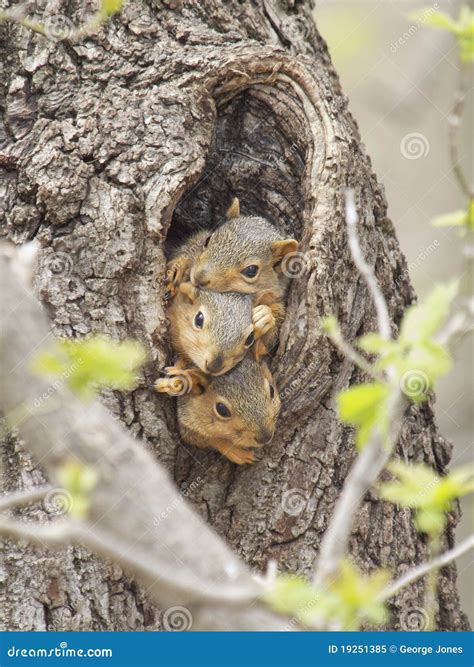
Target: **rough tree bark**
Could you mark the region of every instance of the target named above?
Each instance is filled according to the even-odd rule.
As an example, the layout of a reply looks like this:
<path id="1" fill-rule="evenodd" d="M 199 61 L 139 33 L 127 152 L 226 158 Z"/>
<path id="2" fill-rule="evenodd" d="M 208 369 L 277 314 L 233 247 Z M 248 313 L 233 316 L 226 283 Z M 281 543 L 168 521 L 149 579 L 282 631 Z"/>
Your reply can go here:
<path id="1" fill-rule="evenodd" d="M 220 221 L 233 195 L 240 197 L 242 212 L 264 215 L 300 239 L 306 271 L 291 283 L 287 316 L 272 364 L 284 400 L 277 435 L 255 466 L 238 468 L 216 454 L 185 447 L 178 437 L 173 402 L 144 386 L 129 394 L 109 393 L 103 398 L 108 406 L 171 472 L 180 488 L 193 487 L 189 497 L 201 514 L 253 568 L 261 569 L 274 558 L 282 569 L 309 573 L 354 454 L 352 431 L 339 424 L 334 409 L 334 394 L 361 378 L 350 363 L 340 357 L 318 328 L 321 314 L 336 313 L 349 340 L 375 327 L 369 296 L 350 259 L 343 218 L 343 187 L 355 188 L 361 217 L 360 233 L 364 250 L 374 267 L 390 307 L 394 330 L 414 295 L 391 222 L 387 219 L 384 193 L 375 178 L 324 43 L 312 21 L 310 4 L 300 1 L 130 0 L 122 13 L 81 43 L 52 41 L 13 25 L 0 25 L 4 72 L 1 80 L 4 115 L 0 152 L 3 234 L 18 243 L 36 237 L 43 247 L 36 287 L 57 335 L 79 337 L 92 332 L 140 338 L 151 352 L 145 383 L 150 385 L 170 357 L 161 282 L 167 245 L 199 226 L 211 227 Z M 8 542 L 3 549 L 0 626 L 12 629 L 155 629 L 160 627 L 159 611 L 121 570 L 77 548 L 67 547 L 60 555 Z M 408 511 L 381 502 L 370 493 L 359 513 L 351 540 L 351 554 L 362 569 L 385 566 L 400 574 L 427 556 L 424 541 L 416 532 Z M 398 450 L 410 459 L 427 461 L 439 471 L 445 470 L 452 450 L 436 429 L 430 403 L 409 410 Z M 2 488 L 8 491 L 44 481 L 42 474 L 18 441 L 8 440 L 2 447 Z M 441 571 L 439 628 L 466 629 L 467 621 L 459 608 L 454 564 Z M 78 26 L 97 7 L 93 1 L 40 1 L 34 5 L 43 17 L 63 15 Z M 418 581 L 394 600 L 392 628 L 406 627 L 409 610 L 422 606 L 423 583 Z M 454 512 L 444 539 L 452 547 L 458 515 Z"/>

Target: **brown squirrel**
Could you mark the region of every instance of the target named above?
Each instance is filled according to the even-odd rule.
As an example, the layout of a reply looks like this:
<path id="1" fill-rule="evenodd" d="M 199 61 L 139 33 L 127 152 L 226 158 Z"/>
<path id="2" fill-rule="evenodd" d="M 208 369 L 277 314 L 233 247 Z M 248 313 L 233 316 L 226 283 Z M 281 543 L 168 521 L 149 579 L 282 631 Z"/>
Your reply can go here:
<path id="1" fill-rule="evenodd" d="M 282 260 L 290 253 L 294 253 L 298 247 L 298 241 L 288 238 L 284 240 L 273 225 L 263 218 L 254 216 L 241 216 L 239 200 L 235 198 L 227 213 L 228 220 L 211 232 L 202 229 L 193 235 L 177 250 L 167 266 L 167 278 L 166 295 L 168 299 L 174 297 L 181 281 L 190 279 L 195 286 L 202 287 L 219 292 L 233 292 L 252 295 L 256 307 L 253 314 L 255 326 L 266 329 L 266 337 L 261 339 L 256 347 L 258 357 L 267 352 L 274 344 L 279 326 L 284 318 L 284 295 L 289 281 L 281 269 Z"/>
<path id="2" fill-rule="evenodd" d="M 258 306 L 253 308 L 251 296 L 234 293 L 221 293 L 197 288 L 189 282 L 181 283 L 168 311 L 172 346 L 179 356 L 174 368 L 185 369 L 192 363 L 205 373 L 216 375 L 224 374 L 236 365 L 253 345 L 262 338 L 265 345 L 269 344 L 267 337 L 268 325 L 264 318 L 259 317 Z M 260 358 L 260 349 L 255 348 L 254 357 Z M 256 317 L 252 317 L 254 311 L 258 311 Z"/>
<path id="3" fill-rule="evenodd" d="M 183 371 L 176 369 L 170 372 L 168 377 L 158 380 L 155 385 L 156 390 L 178 397 L 178 424 L 183 440 L 201 448 L 213 448 L 237 464 L 251 463 L 256 459 L 252 450 L 270 442 L 273 437 L 276 420 L 280 407 L 280 399 L 271 374 L 266 364 L 258 362 L 247 356 L 229 372 L 224 375 L 209 377 L 197 368 Z"/>

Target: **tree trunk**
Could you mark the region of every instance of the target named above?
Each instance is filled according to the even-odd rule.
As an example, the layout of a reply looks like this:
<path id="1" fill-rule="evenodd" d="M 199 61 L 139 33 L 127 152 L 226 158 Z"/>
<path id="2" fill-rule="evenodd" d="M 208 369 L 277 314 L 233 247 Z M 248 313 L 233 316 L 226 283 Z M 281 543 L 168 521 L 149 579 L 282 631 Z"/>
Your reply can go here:
<path id="1" fill-rule="evenodd" d="M 49 40 L 20 27 L 1 24 L 4 122 L 1 127 L 2 211 L 4 235 L 19 243 L 37 237 L 43 248 L 36 282 L 38 294 L 49 314 L 54 335 L 80 337 L 91 332 L 140 338 L 151 352 L 145 380 L 150 386 L 170 357 L 162 282 L 167 247 L 197 227 L 211 227 L 221 221 L 232 196 L 240 197 L 242 213 L 261 214 L 300 240 L 303 255 L 288 297 L 288 313 L 272 363 L 283 399 L 276 437 L 254 466 L 237 467 L 215 453 L 184 446 L 177 433 L 174 402 L 144 386 L 129 394 L 109 392 L 104 402 L 168 469 L 204 517 L 253 568 L 263 569 L 271 558 L 284 570 L 309 572 L 355 452 L 352 431 L 339 423 L 333 406 L 336 393 L 361 378 L 350 362 L 341 358 L 319 329 L 321 315 L 336 313 L 349 340 L 376 327 L 371 300 L 350 258 L 343 217 L 343 188 L 354 187 L 360 213 L 360 239 L 389 303 L 394 330 L 414 296 L 381 189 L 375 178 L 325 46 L 312 21 L 310 4 L 298 0 L 241 2 L 130 0 L 121 13 L 83 42 Z M 85 550 L 68 546 L 60 555 L 8 541 L 4 547 L 0 627 L 12 629 L 155 629 L 161 626 L 159 613 L 142 591 L 115 566 L 90 556 Z M 427 556 L 424 540 L 415 532 L 409 511 L 381 502 L 370 492 L 359 513 L 351 540 L 351 554 L 362 569 L 385 566 L 400 574 Z M 411 460 L 424 460 L 443 472 L 452 449 L 437 431 L 430 403 L 408 411 L 399 450 Z M 41 482 L 43 476 L 19 442 L 11 439 L 2 445 L 4 491 Z M 459 608 L 454 564 L 441 571 L 439 629 L 464 630 L 468 623 Z M 423 582 L 416 583 L 394 600 L 392 628 L 409 628 L 423 599 Z M 44 17 L 69 17 L 63 23 L 81 25 L 96 7 L 94 2 L 39 1 Z M 458 514 L 453 513 L 444 539 L 452 547 Z M 39 518 L 40 509 L 21 511 Z"/>

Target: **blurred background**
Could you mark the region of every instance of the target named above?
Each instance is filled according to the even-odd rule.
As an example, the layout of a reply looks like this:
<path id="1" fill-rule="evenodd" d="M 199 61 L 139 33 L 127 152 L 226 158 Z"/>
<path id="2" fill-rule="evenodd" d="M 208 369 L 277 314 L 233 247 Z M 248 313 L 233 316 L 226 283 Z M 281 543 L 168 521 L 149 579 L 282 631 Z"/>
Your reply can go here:
<path id="1" fill-rule="evenodd" d="M 385 188 L 390 217 L 394 223 L 402 249 L 407 259 L 413 284 L 420 300 L 426 295 L 435 283 L 461 275 L 461 239 L 456 228 L 436 228 L 430 223 L 435 216 L 464 208 L 466 203 L 451 169 L 448 149 L 447 118 L 451 110 L 459 75 L 458 46 L 452 34 L 426 26 L 410 17 L 411 12 L 428 7 L 458 17 L 460 4 L 454 0 L 439 0 L 433 3 L 408 0 L 317 0 L 314 18 L 321 34 L 327 42 L 336 69 L 341 79 L 343 90 L 349 99 L 349 107 L 358 123 L 362 139 L 372 160 L 374 171 Z M 456 352 L 454 370 L 438 384 L 436 408 L 440 431 L 455 444 L 451 467 L 471 462 L 473 457 L 473 359 L 471 341 L 466 341 Z M 471 552 L 458 561 L 459 585 L 464 609 L 474 625 L 474 558 Z M 471 181 L 473 177 L 473 83 L 472 75 L 462 131 L 461 161 Z M 474 516 L 472 495 L 462 502 L 463 516 L 457 531 L 457 540 L 461 540 L 473 530 Z"/>

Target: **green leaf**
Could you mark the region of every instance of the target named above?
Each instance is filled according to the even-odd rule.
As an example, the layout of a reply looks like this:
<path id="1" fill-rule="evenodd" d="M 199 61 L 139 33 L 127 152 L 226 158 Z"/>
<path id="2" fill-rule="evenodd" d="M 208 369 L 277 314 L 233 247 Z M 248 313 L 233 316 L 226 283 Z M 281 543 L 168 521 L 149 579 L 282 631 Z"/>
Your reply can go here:
<path id="1" fill-rule="evenodd" d="M 415 522 L 418 529 L 431 535 L 436 535 L 442 531 L 447 520 L 446 513 L 450 510 L 455 499 L 474 491 L 474 470 L 470 467 L 459 468 L 445 476 L 441 477 L 431 468 L 424 464 L 406 464 L 401 461 L 397 460 L 392 462 L 386 467 L 398 480 L 380 484 L 378 488 L 379 495 L 385 500 L 417 510 Z"/>
<path id="2" fill-rule="evenodd" d="M 404 356 L 396 360 L 394 364 L 400 383 L 400 388 L 406 396 L 415 402 L 420 402 L 426 400 L 428 391 L 432 388 L 437 379 L 449 372 L 452 366 L 451 358 L 446 346 L 428 340 L 410 348 Z"/>
<path id="3" fill-rule="evenodd" d="M 459 283 L 455 280 L 445 284 L 437 284 L 422 304 L 414 305 L 409 308 L 406 312 L 401 325 L 400 335 L 399 339 L 402 344 L 415 344 L 421 341 L 425 341 L 436 333 L 444 322 L 449 312 L 452 302 L 457 295 Z"/>
<path id="4" fill-rule="evenodd" d="M 108 16 L 115 14 L 121 10 L 125 0 L 101 0 L 101 13 Z"/>
<path id="5" fill-rule="evenodd" d="M 87 514 L 90 507 L 90 493 L 96 485 L 98 480 L 98 474 L 92 469 L 76 461 L 69 461 L 60 467 L 57 472 L 57 478 L 62 485 L 69 493 L 71 497 L 71 505 L 68 513 L 82 520 Z"/>
<path id="6" fill-rule="evenodd" d="M 386 405 L 390 394 L 390 389 L 384 384 L 380 382 L 373 382 L 354 386 L 340 393 L 337 398 L 339 416 L 342 421 L 357 427 L 356 445 L 361 448 L 366 442 L 376 426 L 380 428 L 382 434 L 385 435 L 388 426 Z"/>
<path id="7" fill-rule="evenodd" d="M 435 28 L 442 29 L 452 32 L 456 32 L 457 25 L 449 15 L 443 12 L 435 12 L 431 7 L 428 7 L 409 13 L 409 18 L 424 25 Z"/>
<path id="8" fill-rule="evenodd" d="M 316 604 L 318 597 L 316 590 L 306 579 L 301 576 L 288 574 L 279 574 L 272 589 L 265 593 L 264 597 L 265 601 L 273 607 L 277 612 L 288 615 L 296 615 L 299 619 L 302 609 L 309 609 Z"/>
<path id="9" fill-rule="evenodd" d="M 474 199 L 471 199 L 468 206 L 468 217 L 467 224 L 468 228 L 470 231 L 474 231 Z"/>
<path id="10" fill-rule="evenodd" d="M 74 392 L 84 398 L 92 397 L 101 387 L 108 387 L 121 390 L 129 390 L 135 386 L 137 373 L 146 358 L 145 350 L 139 343 L 129 340 L 121 342 L 116 342 L 101 336 L 91 336 L 81 341 L 67 340 L 57 340 L 52 350 L 39 353 L 32 363 L 32 370 L 38 374 L 58 378 L 59 383 L 64 383 Z"/>
<path id="11" fill-rule="evenodd" d="M 416 529 L 420 532 L 422 532 L 432 536 L 437 536 L 443 532 L 447 518 L 444 512 L 436 509 L 420 509 L 417 513 L 414 521 Z"/>
<path id="12" fill-rule="evenodd" d="M 458 21 L 454 20 L 448 15 L 443 12 L 435 12 L 430 8 L 426 8 L 409 15 L 412 19 L 427 26 L 442 29 L 453 33 L 456 37 L 458 45 L 460 60 L 465 63 L 474 62 L 474 11 L 466 5 L 461 5 Z"/>
<path id="13" fill-rule="evenodd" d="M 463 226 L 467 224 L 468 217 L 466 211 L 458 210 L 451 213 L 441 215 L 437 216 L 433 219 L 432 224 L 437 227 L 458 226 Z"/>
<path id="14" fill-rule="evenodd" d="M 387 467 L 390 472 L 395 476 L 399 478 L 398 481 L 383 483 L 379 485 L 378 490 L 380 497 L 387 501 L 407 507 L 417 508 L 422 507 L 430 502 L 429 495 L 438 483 L 440 478 L 433 469 L 423 464 L 406 464 L 398 460 L 393 460 Z"/>
<path id="15" fill-rule="evenodd" d="M 357 344 L 360 349 L 368 353 L 379 354 L 384 354 L 397 349 L 397 345 L 392 341 L 388 341 L 376 333 L 370 333 L 361 337 L 357 340 Z"/>
<path id="16" fill-rule="evenodd" d="M 340 331 L 339 324 L 336 317 L 334 315 L 330 315 L 325 317 L 321 318 L 321 327 L 324 333 L 329 336 L 333 336 L 339 334 Z"/>
<path id="17" fill-rule="evenodd" d="M 368 575 L 361 574 L 350 561 L 342 561 L 336 576 L 331 579 L 324 590 L 318 590 L 309 582 L 300 576 L 284 574 L 277 577 L 273 588 L 264 595 L 265 601 L 278 612 L 292 617 L 300 623 L 309 627 L 314 627 L 322 622 L 336 629 L 345 630 L 358 630 L 363 623 L 380 624 L 389 620 L 385 604 L 379 601 L 380 594 L 390 579 L 389 573 L 384 570 L 378 570 Z"/>

